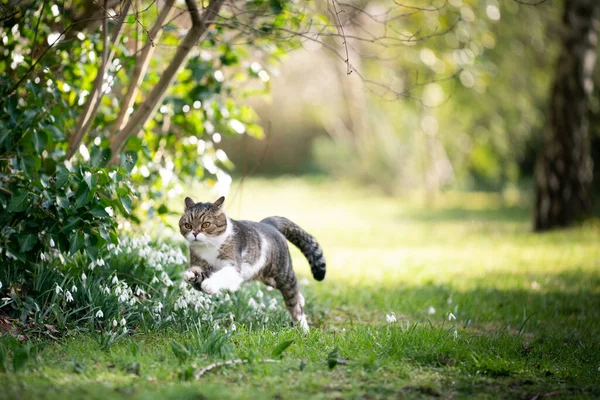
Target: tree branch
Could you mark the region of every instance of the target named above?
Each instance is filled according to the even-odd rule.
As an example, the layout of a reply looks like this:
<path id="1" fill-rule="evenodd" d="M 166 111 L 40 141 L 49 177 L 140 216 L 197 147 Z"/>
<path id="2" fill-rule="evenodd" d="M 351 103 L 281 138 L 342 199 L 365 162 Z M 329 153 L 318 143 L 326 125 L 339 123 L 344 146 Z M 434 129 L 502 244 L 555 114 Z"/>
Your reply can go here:
<path id="1" fill-rule="evenodd" d="M 69 147 L 67 153 L 67 158 L 71 158 L 79 146 L 84 136 L 91 124 L 97 111 L 103 95 L 102 86 L 105 73 L 113 58 L 116 51 L 116 45 L 120 40 L 124 23 L 132 0 L 126 0 L 120 12 L 119 18 L 111 39 L 111 44 L 109 47 L 108 38 L 108 19 L 110 16 L 107 11 L 103 23 L 103 56 L 102 63 L 97 72 L 93 88 L 87 99 L 82 112 L 79 117 L 75 130 L 69 141 Z M 109 0 L 105 0 L 106 5 Z"/>
<path id="2" fill-rule="evenodd" d="M 162 75 L 158 82 L 145 100 L 133 114 L 126 125 L 113 139 L 111 145 L 112 154 L 110 163 L 115 164 L 119 159 L 119 155 L 128 137 L 140 130 L 152 116 L 164 98 L 167 90 L 174 80 L 178 71 L 186 61 L 190 52 L 193 48 L 201 39 L 217 16 L 220 9 L 225 0 L 211 0 L 201 16 L 199 12 L 196 0 L 185 0 L 190 14 L 193 25 L 178 47 L 176 53 Z"/>
<path id="3" fill-rule="evenodd" d="M 160 13 L 155 23 L 149 33 L 149 43 L 145 45 L 143 49 L 137 58 L 127 91 L 121 104 L 119 114 L 114 123 L 111 133 L 111 138 L 128 123 L 129 109 L 133 106 L 141 84 L 146 74 L 151 59 L 155 49 L 154 42 L 159 40 L 162 33 L 162 28 L 171 13 L 175 0 L 167 0 Z"/>

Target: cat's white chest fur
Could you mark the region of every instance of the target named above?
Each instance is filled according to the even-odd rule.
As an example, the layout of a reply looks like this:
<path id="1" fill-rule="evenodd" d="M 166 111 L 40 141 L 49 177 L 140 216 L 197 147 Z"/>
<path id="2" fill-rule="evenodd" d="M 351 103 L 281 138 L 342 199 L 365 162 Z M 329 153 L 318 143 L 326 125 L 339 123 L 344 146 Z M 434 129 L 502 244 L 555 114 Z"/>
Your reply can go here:
<path id="1" fill-rule="evenodd" d="M 196 256 L 205 260 L 208 264 L 217 269 L 222 268 L 230 264 L 231 261 L 219 259 L 220 249 L 223 244 L 232 233 L 232 224 L 228 219 L 226 231 L 222 234 L 218 236 L 210 238 L 205 238 L 204 241 L 194 241 L 190 242 L 190 251 Z"/>

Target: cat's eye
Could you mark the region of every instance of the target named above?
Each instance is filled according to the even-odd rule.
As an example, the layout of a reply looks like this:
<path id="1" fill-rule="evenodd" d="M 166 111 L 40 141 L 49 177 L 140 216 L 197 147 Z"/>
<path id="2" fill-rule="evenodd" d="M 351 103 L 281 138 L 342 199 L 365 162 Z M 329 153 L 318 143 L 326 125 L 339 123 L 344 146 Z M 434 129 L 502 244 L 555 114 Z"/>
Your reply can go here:
<path id="1" fill-rule="evenodd" d="M 204 229 L 208 228 L 211 225 L 210 222 L 205 222 L 203 223 L 202 223 L 201 227 Z"/>
<path id="2" fill-rule="evenodd" d="M 187 223 L 183 225 L 185 229 L 187 229 L 191 230 L 192 228 L 191 224 Z"/>

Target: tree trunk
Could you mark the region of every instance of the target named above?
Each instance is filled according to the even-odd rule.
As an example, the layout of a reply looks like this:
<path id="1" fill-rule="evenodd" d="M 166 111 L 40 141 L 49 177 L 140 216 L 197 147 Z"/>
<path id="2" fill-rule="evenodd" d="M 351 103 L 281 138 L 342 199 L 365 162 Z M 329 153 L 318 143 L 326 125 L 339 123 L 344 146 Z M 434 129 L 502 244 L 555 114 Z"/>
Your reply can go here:
<path id="1" fill-rule="evenodd" d="M 124 128 L 111 138 L 111 149 L 112 153 L 110 164 L 114 164 L 118 163 L 120 153 L 124 146 L 129 136 L 138 132 L 154 114 L 164 98 L 168 89 L 175 79 L 178 71 L 186 62 L 191 51 L 205 35 L 209 26 L 213 23 L 217 16 L 219 11 L 225 0 L 210 0 L 201 17 L 197 4 L 197 0 L 186 0 L 192 23 L 192 27 L 188 32 L 178 47 L 175 54 L 166 68 L 161 75 L 161 77 L 145 100 L 131 116 Z"/>
<path id="2" fill-rule="evenodd" d="M 563 26 L 564 30 L 561 49 L 551 95 L 543 147 L 538 156 L 535 174 L 536 196 L 534 230 L 540 231 L 569 225 L 591 214 L 592 210 L 592 201 L 591 186 L 593 175 L 593 163 L 590 151 L 589 119 L 589 97 L 593 90 L 593 71 L 595 66 L 597 53 L 597 38 L 600 22 L 600 2 L 596 0 L 566 0 L 563 18 Z"/>

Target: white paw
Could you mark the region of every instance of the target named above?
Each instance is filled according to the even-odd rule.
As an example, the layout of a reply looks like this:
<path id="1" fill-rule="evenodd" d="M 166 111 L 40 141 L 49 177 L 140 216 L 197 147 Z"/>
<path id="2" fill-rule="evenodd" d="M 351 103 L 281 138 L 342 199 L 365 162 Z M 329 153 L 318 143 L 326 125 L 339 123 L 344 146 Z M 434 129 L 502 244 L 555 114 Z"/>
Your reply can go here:
<path id="1" fill-rule="evenodd" d="M 195 281 L 196 277 L 196 275 L 193 271 L 187 270 L 186 270 L 183 275 L 183 277 L 186 282 L 190 282 Z"/>
<path id="2" fill-rule="evenodd" d="M 299 329 L 300 328 L 303 332 L 304 334 L 308 334 L 310 330 L 307 320 L 305 315 L 302 315 L 302 316 L 298 322 Z"/>
<path id="3" fill-rule="evenodd" d="M 207 279 L 202 282 L 201 287 L 202 291 L 210 295 L 218 294 L 220 292 L 220 288 L 219 287 L 214 281 L 210 279 Z"/>

